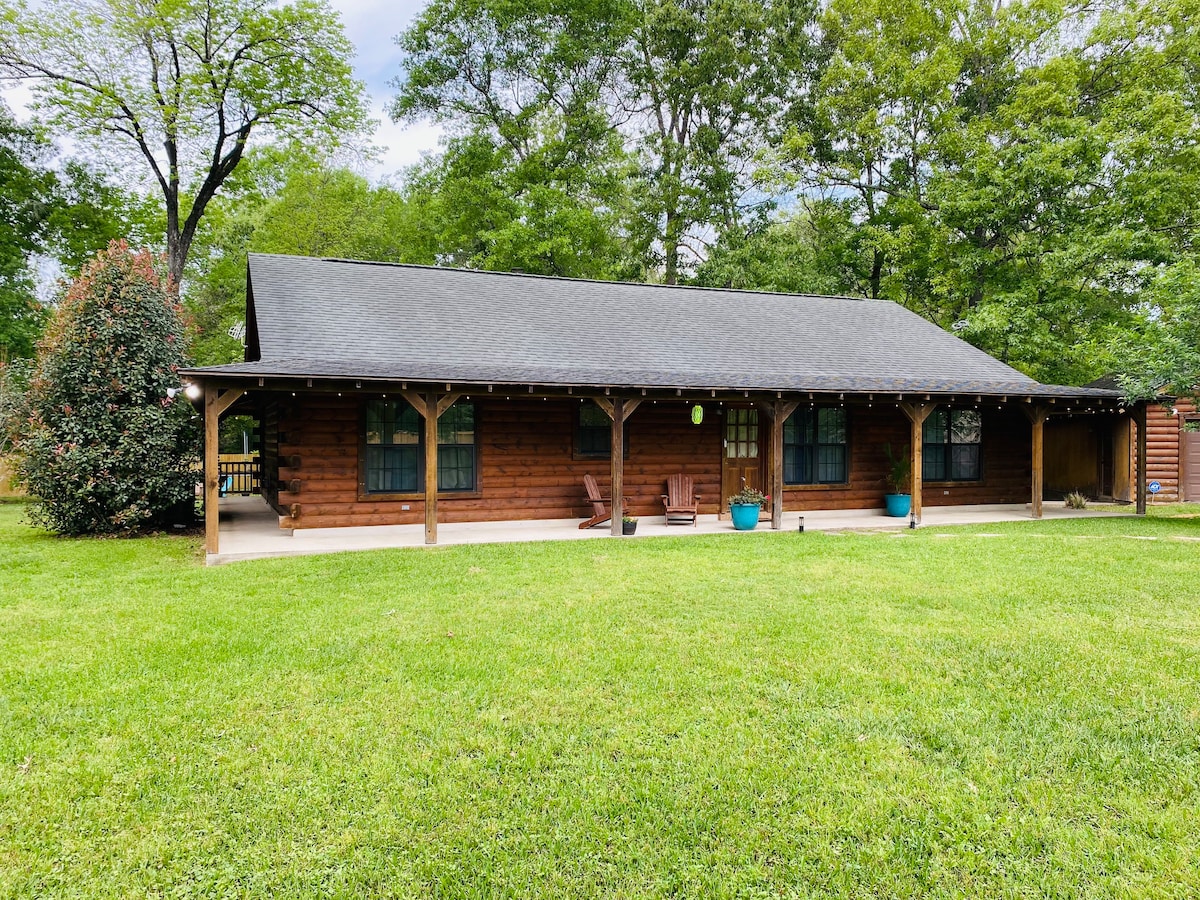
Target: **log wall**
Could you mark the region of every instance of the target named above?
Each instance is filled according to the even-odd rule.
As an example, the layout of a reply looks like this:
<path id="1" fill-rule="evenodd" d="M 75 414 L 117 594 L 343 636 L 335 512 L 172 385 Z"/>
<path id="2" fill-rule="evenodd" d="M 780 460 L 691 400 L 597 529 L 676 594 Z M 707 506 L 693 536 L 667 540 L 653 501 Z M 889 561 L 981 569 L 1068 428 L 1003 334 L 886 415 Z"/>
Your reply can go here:
<path id="1" fill-rule="evenodd" d="M 1176 502 L 1182 499 L 1181 490 L 1181 432 L 1188 418 L 1195 418 L 1197 414 L 1196 406 L 1189 400 L 1181 398 L 1162 405 L 1153 402 L 1147 406 L 1147 482 L 1158 481 L 1162 487 L 1160 493 L 1150 498 L 1154 502 Z M 1131 442 L 1130 464 L 1131 471 L 1136 473 L 1137 441 Z"/>
<path id="2" fill-rule="evenodd" d="M 582 475 L 591 473 L 606 494 L 609 481 L 609 460 L 576 458 L 573 446 L 577 400 L 475 398 L 479 461 L 478 491 L 466 497 L 442 492 L 438 502 L 440 522 L 588 517 L 592 514 L 584 496 Z M 407 499 L 359 497 L 359 435 L 362 399 L 331 394 L 311 394 L 277 401 L 277 448 L 271 449 L 272 429 L 264 422 L 263 477 L 277 458 L 278 507 L 284 511 L 299 503 L 300 516 L 280 520 L 286 527 L 324 527 L 378 524 L 416 524 L 424 521 L 424 505 L 419 496 Z M 705 419 L 699 427 L 689 421 L 692 402 L 646 402 L 628 419 L 629 453 L 624 465 L 624 491 L 634 515 L 661 515 L 665 479 L 674 472 L 692 475 L 701 498 L 701 514 L 719 511 L 723 422 L 718 405 L 705 403 Z M 885 442 L 898 449 L 908 443 L 908 422 L 899 409 L 889 404 L 848 409 L 849 485 L 789 487 L 784 491 L 785 510 L 881 508 L 886 467 Z M 926 506 L 1028 502 L 1031 481 L 1030 424 L 1017 408 L 1007 407 L 983 412 L 983 479 L 974 483 L 925 483 Z M 768 445 L 769 419 L 760 416 L 760 440 L 764 453 Z"/>

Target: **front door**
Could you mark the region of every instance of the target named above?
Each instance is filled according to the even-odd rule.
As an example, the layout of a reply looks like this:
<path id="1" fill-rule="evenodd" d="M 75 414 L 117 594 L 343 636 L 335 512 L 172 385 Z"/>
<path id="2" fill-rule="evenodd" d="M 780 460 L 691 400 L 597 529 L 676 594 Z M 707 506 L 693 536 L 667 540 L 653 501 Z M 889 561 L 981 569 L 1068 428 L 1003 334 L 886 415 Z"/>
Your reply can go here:
<path id="1" fill-rule="evenodd" d="M 727 499 L 745 486 L 763 490 L 762 461 L 760 437 L 759 410 L 748 407 L 733 407 L 726 410 L 723 450 L 721 511 L 728 511 Z"/>

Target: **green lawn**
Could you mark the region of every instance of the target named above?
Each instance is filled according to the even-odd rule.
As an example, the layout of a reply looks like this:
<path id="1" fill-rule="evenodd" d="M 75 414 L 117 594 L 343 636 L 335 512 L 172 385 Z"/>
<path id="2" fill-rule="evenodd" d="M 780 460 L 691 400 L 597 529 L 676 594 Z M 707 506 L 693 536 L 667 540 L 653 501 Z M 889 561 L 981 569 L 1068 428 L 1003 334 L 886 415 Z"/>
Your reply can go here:
<path id="1" fill-rule="evenodd" d="M 21 526 L 21 506 L 0 506 L 0 896 L 388 896 L 1197 897 L 1200 888 L 1200 518 L 1179 517 L 1034 523 L 897 534 L 760 534 L 389 551 L 204 567 L 194 539 L 64 541 Z"/>

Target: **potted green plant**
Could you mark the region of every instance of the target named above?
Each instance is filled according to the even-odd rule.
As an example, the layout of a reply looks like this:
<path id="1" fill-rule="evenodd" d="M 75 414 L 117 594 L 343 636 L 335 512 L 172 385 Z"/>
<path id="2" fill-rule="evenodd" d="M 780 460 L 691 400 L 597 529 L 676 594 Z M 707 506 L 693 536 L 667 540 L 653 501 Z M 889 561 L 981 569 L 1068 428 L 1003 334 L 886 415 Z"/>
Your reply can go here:
<path id="1" fill-rule="evenodd" d="M 636 517 L 627 514 L 622 516 L 622 535 L 633 535 L 636 531 L 638 520 Z"/>
<path id="2" fill-rule="evenodd" d="M 768 496 L 756 489 L 744 486 L 738 493 L 728 498 L 728 503 L 734 528 L 738 530 L 753 530 L 757 525 L 761 508 L 769 500 Z"/>
<path id="3" fill-rule="evenodd" d="M 885 444 L 884 449 L 888 462 L 888 470 L 885 478 L 889 493 L 884 495 L 887 516 L 904 517 L 909 515 L 911 507 L 911 460 L 907 444 L 900 453 L 894 455 L 889 444 Z"/>

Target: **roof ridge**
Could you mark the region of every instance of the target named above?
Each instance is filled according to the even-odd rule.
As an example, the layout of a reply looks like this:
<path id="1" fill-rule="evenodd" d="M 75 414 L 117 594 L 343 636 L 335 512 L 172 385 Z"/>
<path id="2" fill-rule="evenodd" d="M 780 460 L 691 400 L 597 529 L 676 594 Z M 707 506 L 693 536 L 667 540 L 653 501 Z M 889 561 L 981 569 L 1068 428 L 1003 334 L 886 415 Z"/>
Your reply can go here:
<path id="1" fill-rule="evenodd" d="M 750 294 L 767 297 L 800 297 L 823 300 L 831 299 L 875 303 L 891 303 L 883 298 L 874 298 L 836 294 L 824 294 L 771 291 L 749 288 L 716 287 L 686 284 L 669 285 L 660 283 L 602 279 L 488 270 L 461 267 L 351 259 L 336 257 L 318 257 L 290 254 L 250 252 L 248 257 L 267 257 L 281 259 L 293 259 L 403 269 L 412 269 L 480 275 L 500 276 L 521 279 L 597 284 L 610 286 L 616 285 L 675 290 L 683 289 L 719 293 Z"/>

